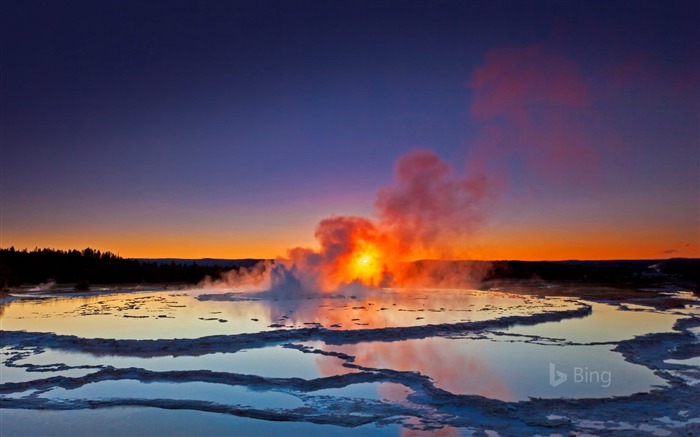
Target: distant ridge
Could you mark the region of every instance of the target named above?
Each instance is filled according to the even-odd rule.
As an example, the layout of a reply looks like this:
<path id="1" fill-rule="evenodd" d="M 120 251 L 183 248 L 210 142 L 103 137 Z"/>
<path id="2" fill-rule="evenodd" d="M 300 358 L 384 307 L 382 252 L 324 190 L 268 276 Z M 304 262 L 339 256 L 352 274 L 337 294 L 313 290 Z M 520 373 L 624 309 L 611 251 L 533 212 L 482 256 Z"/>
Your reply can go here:
<path id="1" fill-rule="evenodd" d="M 21 250 L 0 248 L 0 290 L 27 284 L 36 284 L 54 282 L 68 284 L 82 282 L 90 284 L 159 283 L 187 283 L 196 284 L 206 277 L 219 278 L 225 271 L 241 268 L 248 268 L 264 260 L 255 258 L 230 259 L 212 258 L 122 258 L 112 253 L 88 248 L 81 250 L 34 249 L 30 251 L 26 249 Z M 504 279 L 531 280 L 578 281 L 624 287 L 646 287 L 671 282 L 696 291 L 700 280 L 700 258 L 668 258 L 668 259 L 614 260 L 516 261 L 512 260 L 488 261 L 424 260 L 411 262 L 419 272 L 426 269 L 439 275 L 461 272 L 467 275 L 476 274 L 475 281 Z"/>

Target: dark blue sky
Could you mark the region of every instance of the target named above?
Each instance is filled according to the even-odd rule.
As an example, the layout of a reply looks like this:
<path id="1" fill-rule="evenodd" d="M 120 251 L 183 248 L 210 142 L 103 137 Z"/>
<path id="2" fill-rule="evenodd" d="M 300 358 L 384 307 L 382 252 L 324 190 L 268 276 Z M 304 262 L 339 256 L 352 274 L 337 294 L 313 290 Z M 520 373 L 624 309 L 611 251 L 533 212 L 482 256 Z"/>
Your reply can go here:
<path id="1" fill-rule="evenodd" d="M 372 214 L 375 190 L 391 181 L 393 164 L 400 155 L 417 148 L 429 148 L 461 170 L 483 134 L 483 122 L 473 119 L 474 90 L 468 84 L 491 50 L 539 45 L 575 63 L 594 89 L 617 61 L 628 56 L 654 72 L 646 85 L 642 73 L 638 89 L 668 86 L 668 77 L 690 77 L 698 71 L 698 3 L 689 1 L 232 1 L 228 2 L 158 1 L 4 1 L 1 14 L 2 42 L 2 246 L 98 247 L 131 256 L 280 256 L 287 245 L 310 244 L 315 223 L 328 214 Z M 668 251 L 686 244 L 697 244 L 697 235 L 687 230 L 698 218 L 686 204 L 698 195 L 697 105 L 669 97 L 671 109 L 657 108 L 663 96 L 641 94 L 634 88 L 617 100 L 597 100 L 597 117 L 620 116 L 604 125 L 639 161 L 602 153 L 597 172 L 628 198 L 631 187 L 644 187 L 628 201 L 649 199 L 683 217 L 682 223 L 648 223 L 645 233 L 660 226 L 684 226 L 684 234 L 668 237 Z M 526 227 L 538 222 L 542 198 L 562 209 L 567 202 L 618 205 L 621 198 L 602 200 L 612 191 L 606 186 L 586 193 L 564 180 L 564 190 L 547 190 L 552 182 L 522 163 L 523 154 L 486 153 L 495 171 L 506 171 L 508 187 L 494 213 L 492 233 L 518 227 L 517 213 Z M 482 242 L 495 257 L 509 255 L 508 249 Z M 640 134 L 631 125 L 650 125 L 661 124 L 651 132 Z M 568 227 L 576 214 L 566 210 L 560 218 Z M 631 218 L 623 215 L 607 227 L 621 226 Z M 673 134 L 682 137 L 660 147 L 659 142 Z M 654 183 L 638 175 L 656 171 Z M 534 198 L 515 206 L 524 193 Z"/>

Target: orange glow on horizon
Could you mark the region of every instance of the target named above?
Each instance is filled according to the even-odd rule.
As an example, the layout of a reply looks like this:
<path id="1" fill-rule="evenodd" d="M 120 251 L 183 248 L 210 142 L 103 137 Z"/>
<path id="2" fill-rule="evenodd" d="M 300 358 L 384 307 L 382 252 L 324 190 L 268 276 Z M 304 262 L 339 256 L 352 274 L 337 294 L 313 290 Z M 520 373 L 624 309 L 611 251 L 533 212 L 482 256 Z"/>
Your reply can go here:
<path id="1" fill-rule="evenodd" d="M 449 257 L 450 259 L 513 260 L 561 260 L 660 259 L 677 257 L 700 258 L 700 246 L 697 238 L 688 238 L 688 233 L 681 230 L 642 230 L 634 231 L 602 230 L 574 233 L 530 228 L 492 231 L 479 234 L 471 247 L 462 252 L 469 256 Z M 281 233 L 273 235 L 228 235 L 224 236 L 191 234 L 187 235 L 160 234 L 156 231 L 116 235 L 111 235 L 97 230 L 66 232 L 9 232 L 3 229 L 0 247 L 5 248 L 13 246 L 17 249 L 52 248 L 66 250 L 90 248 L 112 252 L 126 258 L 219 258 L 226 259 L 249 258 L 266 259 L 285 258 L 289 247 L 295 246 L 316 247 L 317 243 L 308 232 Z M 353 258 L 343 261 L 352 265 L 347 275 L 367 279 L 380 277 L 388 256 L 378 248 L 392 245 L 379 246 L 375 244 L 362 247 L 353 252 Z M 432 257 L 413 254 L 407 261 Z"/>

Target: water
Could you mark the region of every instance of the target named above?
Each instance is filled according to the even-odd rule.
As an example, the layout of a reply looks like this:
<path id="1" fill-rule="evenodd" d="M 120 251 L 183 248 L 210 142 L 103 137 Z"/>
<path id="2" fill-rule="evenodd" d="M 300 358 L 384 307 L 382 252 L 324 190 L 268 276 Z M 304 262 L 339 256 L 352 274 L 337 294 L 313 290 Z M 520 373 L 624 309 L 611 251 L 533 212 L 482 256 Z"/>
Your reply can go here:
<path id="1" fill-rule="evenodd" d="M 358 383 L 346 387 L 338 388 L 331 388 L 318 390 L 311 393 L 318 396 L 329 396 L 340 397 L 361 398 L 397 402 L 404 402 L 409 394 L 413 393 L 413 390 L 400 384 L 392 383 Z"/>
<path id="2" fill-rule="evenodd" d="M 2 410 L 2 420 L 0 430 L 3 436 L 106 436 L 126 436 L 145 435 L 190 436 L 195 435 L 218 436 L 231 436 L 234 429 L 237 435 L 248 436 L 339 436 L 398 436 L 402 434 L 401 425 L 389 425 L 382 427 L 369 425 L 353 428 L 304 422 L 279 422 L 254 419 L 229 415 L 186 410 L 170 410 L 155 408 L 130 408 L 116 407 L 94 410 L 52 411 Z"/>
<path id="3" fill-rule="evenodd" d="M 17 364 L 44 365 L 65 364 L 69 366 L 113 366 L 119 368 L 135 367 L 153 371 L 183 371 L 204 369 L 213 371 L 255 375 L 274 378 L 295 378 L 312 379 L 332 375 L 337 375 L 356 372 L 357 370 L 341 366 L 344 361 L 336 357 L 302 353 L 298 350 L 274 346 L 240 351 L 235 353 L 215 353 L 198 356 L 181 356 L 137 357 L 129 356 L 97 355 L 86 353 L 67 352 L 48 348 L 43 353 L 34 354 L 25 359 L 17 361 Z M 3 372 L 17 370 L 12 368 L 3 367 Z M 80 370 L 85 374 L 90 371 Z"/>
<path id="4" fill-rule="evenodd" d="M 533 344 L 496 337 L 488 339 L 456 339 L 433 337 L 424 339 L 389 342 L 372 342 L 340 346 L 312 344 L 316 347 L 343 352 L 356 357 L 355 363 L 372 368 L 387 368 L 404 371 L 415 371 L 428 376 L 434 380 L 436 386 L 455 394 L 477 395 L 507 401 L 522 401 L 531 397 L 552 398 L 600 398 L 629 395 L 640 392 L 646 392 L 655 386 L 665 385 L 665 381 L 648 368 L 627 362 L 621 354 L 611 350 L 613 346 L 570 346 Z M 549 382 L 549 363 L 554 363 L 557 370 L 565 372 L 570 376 L 566 382 L 554 388 Z M 578 372 L 580 381 L 576 381 L 577 368 L 582 369 Z M 607 374 L 601 376 L 602 372 L 609 372 L 609 383 Z"/>
<path id="5" fill-rule="evenodd" d="M 20 299 L 2 305 L 2 329 L 47 332 L 91 338 L 135 339 L 196 338 L 212 335 L 250 333 L 289 328 L 303 328 L 318 324 L 327 328 L 344 330 L 409 326 L 485 320 L 504 315 L 527 315 L 570 307 L 570 301 L 553 299 L 540 299 L 523 296 L 460 290 L 379 292 L 355 297 L 319 296 L 306 298 L 254 300 L 256 295 L 242 299 L 238 296 L 216 295 L 208 297 L 218 300 L 205 300 L 197 297 L 204 292 L 200 290 L 175 293 L 166 291 L 142 293 L 137 292 L 74 297 L 57 296 L 40 299 Z"/>
<path id="6" fill-rule="evenodd" d="M 244 387 L 210 383 L 193 382 L 167 383 L 152 382 L 148 383 L 131 380 L 120 380 L 118 381 L 104 381 L 88 384 L 75 389 L 56 388 L 39 395 L 40 397 L 60 399 L 102 399 L 125 398 L 154 399 L 178 399 L 210 402 L 261 409 L 269 408 L 276 409 L 290 409 L 304 406 L 303 402 L 291 395 L 277 392 L 257 392 Z"/>
<path id="7" fill-rule="evenodd" d="M 306 296 L 291 299 L 234 294 L 213 294 L 206 290 L 177 291 L 137 290 L 124 294 L 105 289 L 99 294 L 74 296 L 34 294 L 41 299 L 21 299 L 0 303 L 0 322 L 4 331 L 50 332 L 78 337 L 64 343 L 6 344 L 0 351 L 1 435 L 192 435 L 230 435 L 231 429 L 246 435 L 469 435 L 474 431 L 501 429 L 501 434 L 534 433 L 526 424 L 506 425 L 510 420 L 480 413 L 480 399 L 513 402 L 514 412 L 532 398 L 603 399 L 669 389 L 668 381 L 647 367 L 631 363 L 615 350 L 617 342 L 654 332 L 673 332 L 673 324 L 685 314 L 628 305 L 629 312 L 609 304 L 496 292 L 465 290 L 396 290 L 374 291 L 353 296 Z M 492 329 L 457 331 L 447 329 L 437 336 L 432 325 L 494 320 L 513 315 L 527 317 L 535 323 L 541 315 L 576 309 L 590 304 L 593 313 L 585 317 L 510 327 L 494 324 Z M 138 352 L 128 348 L 112 349 L 101 340 L 97 349 L 85 349 L 82 339 L 138 339 Z M 450 397 L 430 400 L 442 394 L 476 396 L 468 402 L 451 405 Z M 695 359 L 664 361 L 694 370 Z M 670 373 L 694 382 L 694 375 L 674 368 Z M 358 331 L 361 337 L 333 336 L 334 331 Z M 200 337 L 224 336 L 199 348 Z M 405 335 L 392 328 L 425 327 Z M 255 420 L 230 411 L 257 412 Z M 321 336 L 309 341 L 306 332 Z M 174 339 L 166 344 L 149 340 Z M 471 417 L 468 426 L 458 418 Z M 293 328 L 289 336 L 277 335 Z"/>
<path id="8" fill-rule="evenodd" d="M 585 301 L 592 307 L 592 315 L 583 319 L 569 319 L 558 322 L 543 323 L 532 326 L 516 326 L 506 330 L 511 333 L 563 339 L 574 342 L 609 342 L 623 340 L 653 332 L 671 332 L 674 324 L 678 319 L 677 315 L 658 312 L 624 311 L 612 305 Z"/>
<path id="9" fill-rule="evenodd" d="M 2 329 L 7 330 L 26 330 L 79 336 L 89 338 L 117 338 L 140 339 L 175 338 L 196 338 L 210 335 L 258 332 L 269 324 L 269 306 L 264 303 L 252 301 L 239 302 L 235 305 L 224 305 L 214 302 L 201 302 L 190 294 L 166 292 L 153 292 L 145 293 L 134 292 L 123 294 L 110 294 L 72 298 L 58 297 L 49 297 L 45 299 L 17 300 L 3 306 Z"/>

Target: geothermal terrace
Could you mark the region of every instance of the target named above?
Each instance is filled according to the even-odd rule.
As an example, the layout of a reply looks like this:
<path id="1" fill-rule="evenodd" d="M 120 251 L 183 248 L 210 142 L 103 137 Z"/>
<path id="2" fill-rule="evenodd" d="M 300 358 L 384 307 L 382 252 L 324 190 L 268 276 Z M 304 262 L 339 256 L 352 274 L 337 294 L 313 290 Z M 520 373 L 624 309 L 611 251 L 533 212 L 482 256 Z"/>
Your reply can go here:
<path id="1" fill-rule="evenodd" d="M 450 289 L 349 289 L 333 294 L 248 293 L 212 288 L 179 290 L 106 288 L 92 293 L 26 292 L 6 296 L 2 305 L 2 383 L 0 387 L 4 434 L 58 434 L 77 431 L 71 425 L 88 420 L 95 425 L 86 434 L 125 434 L 141 432 L 176 434 L 196 429 L 203 434 L 223 434 L 233 428 L 252 433 L 396 435 L 400 433 L 446 433 L 441 435 L 496 433 L 500 435 L 634 432 L 643 435 L 692 434 L 700 429 L 699 389 L 700 357 L 698 299 L 677 289 L 659 290 L 656 299 L 587 300 L 561 291 L 559 284 L 538 283 L 526 285 L 504 285 L 486 290 Z"/>

